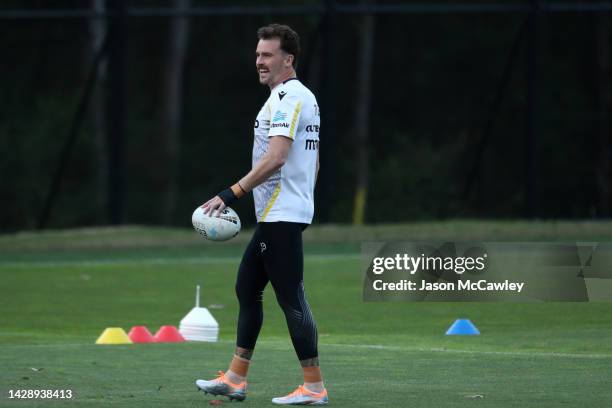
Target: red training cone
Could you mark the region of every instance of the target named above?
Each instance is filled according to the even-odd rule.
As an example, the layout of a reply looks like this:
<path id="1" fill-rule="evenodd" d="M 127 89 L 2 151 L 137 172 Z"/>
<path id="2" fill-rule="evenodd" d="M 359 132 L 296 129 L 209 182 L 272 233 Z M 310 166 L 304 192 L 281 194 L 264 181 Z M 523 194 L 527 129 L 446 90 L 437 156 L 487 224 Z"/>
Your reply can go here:
<path id="1" fill-rule="evenodd" d="M 155 335 L 155 340 L 158 342 L 185 342 L 184 338 L 179 332 L 175 326 L 167 325 L 160 328 Z"/>
<path id="2" fill-rule="evenodd" d="M 128 335 L 130 339 L 131 339 L 133 343 L 151 343 L 157 341 L 150 332 L 146 326 L 135 326 L 131 328 L 131 329 Z"/>

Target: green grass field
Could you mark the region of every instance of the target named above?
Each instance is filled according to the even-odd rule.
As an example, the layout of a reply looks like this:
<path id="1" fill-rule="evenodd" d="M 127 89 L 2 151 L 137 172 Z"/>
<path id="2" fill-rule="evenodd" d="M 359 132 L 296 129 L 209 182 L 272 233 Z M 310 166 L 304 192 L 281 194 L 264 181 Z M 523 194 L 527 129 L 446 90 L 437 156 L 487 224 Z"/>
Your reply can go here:
<path id="1" fill-rule="evenodd" d="M 213 377 L 219 369 L 225 370 L 232 353 L 237 309 L 233 288 L 237 265 L 249 232 L 245 231 L 230 244 L 204 243 L 190 230 L 130 227 L 0 235 L 0 406 L 49 406 L 205 407 L 212 398 L 196 392 L 194 379 Z M 362 282 L 358 244 L 363 239 L 448 240 L 513 240 L 612 241 L 612 223 L 441 222 L 400 226 L 360 227 L 312 227 L 305 233 L 306 291 L 318 324 L 320 355 L 332 407 L 610 407 L 612 376 L 612 303 L 364 303 L 361 298 Z M 251 368 L 249 391 L 244 407 L 272 406 L 269 398 L 291 391 L 301 380 L 301 371 L 294 355 L 283 317 L 270 290 L 265 297 L 265 322 Z M 93 345 L 104 327 L 146 325 L 154 332 L 163 324 L 176 324 L 193 306 L 195 284 L 202 285 L 202 304 L 211 308 L 221 327 L 220 342 L 113 346 Z M 9 389 L 71 389 L 75 396 L 71 401 L 50 400 L 9 401 Z M 483 334 L 471 337 L 444 336 L 447 327 L 458 317 L 469 317 Z"/>

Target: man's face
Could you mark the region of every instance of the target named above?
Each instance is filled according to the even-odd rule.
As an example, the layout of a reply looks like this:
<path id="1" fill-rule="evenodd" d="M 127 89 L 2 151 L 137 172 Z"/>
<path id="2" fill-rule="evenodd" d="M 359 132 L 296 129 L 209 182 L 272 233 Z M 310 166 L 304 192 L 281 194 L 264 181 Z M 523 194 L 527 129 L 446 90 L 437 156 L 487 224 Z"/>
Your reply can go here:
<path id="1" fill-rule="evenodd" d="M 280 49 L 280 39 L 274 38 L 270 39 L 263 39 L 259 40 L 256 51 L 256 66 L 258 73 L 260 83 L 267 85 L 276 84 L 291 68 L 292 56 L 291 56 Z"/>

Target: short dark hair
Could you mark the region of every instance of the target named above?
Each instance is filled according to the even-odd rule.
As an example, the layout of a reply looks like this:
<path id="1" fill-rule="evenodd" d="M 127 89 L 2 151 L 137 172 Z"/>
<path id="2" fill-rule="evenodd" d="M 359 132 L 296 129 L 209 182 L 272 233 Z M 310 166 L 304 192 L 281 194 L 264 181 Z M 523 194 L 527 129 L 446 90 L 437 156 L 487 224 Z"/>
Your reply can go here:
<path id="1" fill-rule="evenodd" d="M 257 35 L 260 40 L 265 40 L 274 38 L 278 38 L 280 41 L 280 48 L 285 52 L 294 56 L 293 63 L 293 67 L 297 68 L 297 62 L 300 51 L 299 35 L 292 29 L 288 26 L 274 23 L 260 28 L 257 30 Z"/>

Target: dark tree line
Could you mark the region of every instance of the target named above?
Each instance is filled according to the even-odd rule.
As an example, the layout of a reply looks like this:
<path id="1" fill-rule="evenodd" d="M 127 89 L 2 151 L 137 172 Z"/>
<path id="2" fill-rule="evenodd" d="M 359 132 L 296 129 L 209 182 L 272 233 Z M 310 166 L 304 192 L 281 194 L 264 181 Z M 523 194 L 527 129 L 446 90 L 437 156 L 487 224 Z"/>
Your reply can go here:
<path id="1" fill-rule="evenodd" d="M 321 150 L 328 155 L 321 170 L 326 194 L 318 194 L 323 222 L 405 222 L 424 219 L 470 217 L 523 217 L 525 213 L 527 75 L 528 41 L 520 36 L 526 17 L 522 14 L 413 15 L 335 16 L 333 26 L 325 26 L 320 16 L 269 16 L 170 18 L 161 17 L 129 18 L 126 23 L 126 104 L 124 222 L 187 225 L 193 207 L 249 170 L 252 141 L 252 120 L 269 91 L 257 84 L 254 67 L 255 29 L 274 20 L 289 23 L 301 34 L 304 54 L 297 74 L 328 104 L 322 103 Z M 612 104 L 609 14 L 540 14 L 538 27 L 535 114 L 536 218 L 592 218 L 611 216 L 610 117 Z M 95 54 L 107 32 L 103 19 L 3 20 L 1 75 L 3 94 L 0 126 L 2 195 L 3 209 L 0 221 L 2 230 L 34 228 L 44 205 Z M 50 227 L 107 224 L 107 195 L 108 61 L 102 61 L 84 122 L 79 131 L 49 217 Z M 250 198 L 236 206 L 246 224 L 254 220 Z M 165 4 L 180 10 L 201 2 L 176 0 Z M 105 10 L 104 0 L 90 0 L 92 10 Z M 335 35 L 333 61 L 330 52 L 330 35 Z M 334 132 L 325 131 L 333 115 Z M 325 96 L 331 86 L 335 95 Z"/>

